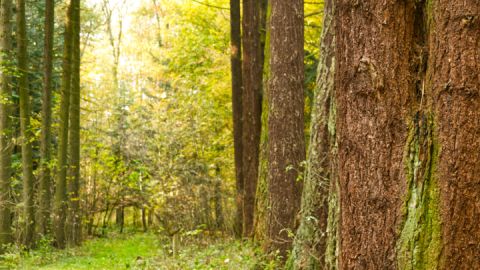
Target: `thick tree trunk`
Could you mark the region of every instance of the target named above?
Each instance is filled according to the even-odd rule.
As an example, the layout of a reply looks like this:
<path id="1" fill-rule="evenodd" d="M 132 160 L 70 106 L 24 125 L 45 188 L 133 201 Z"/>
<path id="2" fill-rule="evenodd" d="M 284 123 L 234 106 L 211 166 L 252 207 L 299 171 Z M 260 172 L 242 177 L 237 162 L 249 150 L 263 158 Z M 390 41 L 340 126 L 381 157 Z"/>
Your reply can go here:
<path id="1" fill-rule="evenodd" d="M 412 100 L 413 90 L 411 86 L 412 77 L 410 71 L 409 58 L 413 41 L 413 3 L 400 2 L 391 0 L 386 2 L 370 1 L 354 2 L 341 0 L 337 2 L 336 40 L 338 65 L 336 72 L 337 132 L 338 148 L 338 173 L 340 189 L 340 254 L 339 263 L 341 269 L 396 269 L 396 259 L 395 248 L 398 229 L 403 216 L 401 194 L 405 192 L 407 174 L 403 161 L 408 135 L 409 104 Z"/>
<path id="2" fill-rule="evenodd" d="M 478 207 L 480 194 L 478 178 L 479 169 L 480 127 L 478 120 L 480 116 L 478 58 L 480 30 L 478 23 L 480 8 L 474 0 L 461 2 L 439 0 L 435 1 L 405 2 L 391 1 L 386 4 L 373 1 L 364 1 L 356 4 L 348 1 L 339 1 L 337 22 L 338 68 L 336 73 L 338 114 L 337 121 L 339 152 L 338 168 L 341 200 L 340 237 L 340 268 L 371 269 L 475 269 L 480 267 L 479 254 L 480 231 Z"/>
<path id="3" fill-rule="evenodd" d="M 294 245 L 289 264 L 289 269 L 324 269 L 333 267 L 327 266 L 326 257 L 328 230 L 327 231 L 329 208 L 329 195 L 331 188 L 335 186 L 335 170 L 334 166 L 336 158 L 335 123 L 336 113 L 334 92 L 335 88 L 334 78 L 335 70 L 335 45 L 334 0 L 326 0 L 325 2 L 320 54 L 320 59 L 318 68 L 317 85 L 314 96 L 310 140 L 303 194 L 302 199 L 300 226 L 295 237 Z"/>
<path id="4" fill-rule="evenodd" d="M 82 219 L 80 207 L 80 120 L 80 34 L 80 0 L 71 1 L 73 5 L 72 26 L 72 67 L 69 115 L 69 136 L 68 140 L 69 144 L 69 170 L 67 190 L 68 194 L 68 211 L 67 222 L 68 246 L 74 246 L 79 245 L 81 241 L 81 221 Z"/>
<path id="5" fill-rule="evenodd" d="M 32 149 L 32 140 L 33 136 L 30 124 L 30 98 L 28 88 L 28 67 L 27 42 L 25 8 L 25 0 L 16 0 L 17 43 L 17 61 L 19 77 L 18 78 L 18 88 L 20 104 L 20 120 L 22 143 L 22 161 L 23 195 L 23 205 L 24 209 L 23 220 L 25 227 L 23 243 L 27 248 L 31 248 L 34 244 L 35 222 L 34 195 L 34 179 L 33 172 Z"/>
<path id="6" fill-rule="evenodd" d="M 425 226 L 424 241 L 417 243 L 420 249 L 427 248 L 422 262 L 426 268 L 451 269 L 480 269 L 480 100 L 480 3 L 474 0 L 456 1 L 439 0 L 425 3 L 429 20 L 429 57 L 425 92 L 431 94 L 430 102 L 436 102 L 433 109 L 433 132 L 432 147 L 439 156 L 433 158 L 431 168 L 432 172 L 429 188 L 431 202 L 427 202 L 429 208 L 423 209 L 425 216 L 424 222 L 431 223 Z M 429 259 L 438 261 L 429 263 Z M 430 239 L 439 240 L 435 242 Z"/>
<path id="7" fill-rule="evenodd" d="M 71 86 L 72 64 L 72 47 L 73 15 L 73 9 L 75 0 L 71 0 L 67 13 L 67 22 L 65 28 L 64 41 L 63 70 L 60 109 L 60 123 L 57 168 L 57 175 L 54 206 L 55 212 L 54 219 L 56 246 L 63 249 L 66 245 L 66 236 L 65 232 L 67 203 L 67 169 L 68 161 L 67 163 L 68 140 L 70 96 Z"/>
<path id="8" fill-rule="evenodd" d="M 52 182 L 50 168 L 49 168 L 51 157 L 51 129 L 52 107 L 52 86 L 53 54 L 54 28 L 54 13 L 55 5 L 54 0 L 45 0 L 45 30 L 44 53 L 44 79 L 42 103 L 42 122 L 40 146 L 40 159 L 39 182 L 39 196 L 38 223 L 38 230 L 39 234 L 45 236 L 50 232 L 50 220 L 51 190 Z"/>
<path id="9" fill-rule="evenodd" d="M 302 185 L 299 177 L 302 173 L 302 163 L 305 159 L 304 116 L 304 96 L 303 92 L 304 72 L 303 0 L 293 0 L 289 1 L 273 0 L 271 4 L 270 29 L 270 74 L 268 92 L 269 113 L 268 126 L 268 173 L 269 207 L 267 227 L 268 233 L 267 251 L 273 252 L 278 250 L 284 261 L 293 241 L 291 235 L 296 229 L 296 216 L 299 210 Z"/>
<path id="10" fill-rule="evenodd" d="M 234 224 L 234 230 L 236 237 L 241 237 L 243 228 L 243 195 L 244 191 L 243 174 L 243 146 L 242 139 L 243 135 L 242 128 L 242 74 L 242 64 L 241 57 L 242 53 L 241 46 L 241 25 L 240 4 L 240 0 L 230 0 L 231 53 L 231 65 L 232 87 L 232 103 L 233 119 L 234 141 L 234 152 L 236 180 L 236 214 Z"/>
<path id="11" fill-rule="evenodd" d="M 2 66 L 0 76 L 0 94 L 4 102 L 0 102 L 0 253 L 4 244 L 8 244 L 12 241 L 11 228 L 11 210 L 13 203 L 10 196 L 11 192 L 10 184 L 11 178 L 11 156 L 12 152 L 11 129 L 11 121 L 10 119 L 12 111 L 11 107 L 12 99 L 12 94 L 10 85 L 11 79 L 11 75 L 8 71 L 11 67 L 11 21 L 11 0 L 0 1 L 0 57 Z"/>
<path id="12" fill-rule="evenodd" d="M 255 197 L 258 175 L 260 134 L 261 130 L 262 88 L 263 60 L 263 50 L 261 40 L 261 7 L 262 9 L 261 1 L 251 0 L 243 0 L 243 60 L 242 64 L 243 86 L 243 93 L 242 97 L 243 109 L 243 158 L 244 194 L 243 198 L 244 202 L 243 217 L 243 237 L 252 237 L 253 233 L 255 201 Z"/>

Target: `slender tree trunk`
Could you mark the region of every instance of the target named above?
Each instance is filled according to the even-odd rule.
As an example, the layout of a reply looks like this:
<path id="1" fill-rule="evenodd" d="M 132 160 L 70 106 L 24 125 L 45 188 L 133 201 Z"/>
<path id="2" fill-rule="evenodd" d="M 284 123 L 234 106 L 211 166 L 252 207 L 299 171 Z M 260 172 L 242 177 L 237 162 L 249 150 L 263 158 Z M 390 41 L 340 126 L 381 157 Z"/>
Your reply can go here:
<path id="1" fill-rule="evenodd" d="M 60 124 L 58 152 L 58 168 L 55 195 L 55 200 L 54 204 L 55 212 L 54 220 L 56 243 L 57 247 L 62 248 L 66 247 L 66 235 L 65 228 L 66 222 L 67 198 L 67 170 L 68 164 L 67 160 L 68 142 L 70 96 L 71 87 L 72 67 L 72 48 L 73 14 L 73 9 L 75 0 L 71 0 L 67 13 L 67 22 L 65 27 L 64 40 L 63 70 L 60 109 Z"/>
<path id="2" fill-rule="evenodd" d="M 265 244 L 267 229 L 266 230 L 268 202 L 268 185 L 267 181 L 268 169 L 268 98 L 262 98 L 261 136 L 260 141 L 258 179 L 255 201 L 254 230 L 254 238 L 257 243 Z M 270 72 L 270 67 L 269 63 L 270 57 L 270 29 L 269 25 L 270 21 L 271 5 L 271 1 L 262 0 L 263 9 L 261 10 L 266 14 L 261 16 L 264 18 L 262 25 L 265 30 L 262 37 L 264 56 L 263 79 L 264 89 L 264 93 L 268 92 L 268 80 Z"/>
<path id="3" fill-rule="evenodd" d="M 219 180 L 216 180 L 214 186 L 214 195 L 213 199 L 214 201 L 215 221 L 215 225 L 216 229 L 223 229 L 224 225 L 224 219 L 222 201 L 222 192 L 221 183 L 223 183 Z"/>
<path id="4" fill-rule="evenodd" d="M 110 206 L 108 200 L 105 205 L 106 205 L 106 207 L 102 220 L 102 236 L 105 236 L 106 234 L 106 230 L 108 226 L 108 224 L 110 217 Z M 122 229 L 123 231 L 123 226 Z"/>
<path id="5" fill-rule="evenodd" d="M 30 99 L 28 87 L 28 66 L 27 43 L 25 9 L 25 0 L 16 0 L 17 42 L 17 47 L 18 69 L 19 75 L 18 80 L 18 84 L 20 104 L 20 118 L 22 145 L 23 201 L 24 211 L 23 220 L 25 227 L 23 243 L 27 248 L 31 248 L 34 243 L 35 221 L 34 196 L 34 179 L 33 172 L 32 149 L 32 142 L 33 136 L 30 124 Z"/>
<path id="6" fill-rule="evenodd" d="M 122 206 L 120 206 L 116 208 L 115 213 L 115 217 L 116 225 L 119 226 L 121 225 L 124 219 L 123 216 L 124 211 L 124 207 Z"/>
<path id="7" fill-rule="evenodd" d="M 262 9 L 261 1 L 251 0 L 243 0 L 243 58 L 242 66 L 243 92 L 242 96 L 243 112 L 243 135 L 243 157 L 244 194 L 243 221 L 243 237 L 253 237 L 253 233 L 255 201 L 255 197 L 258 175 L 260 134 L 261 130 L 262 98 L 263 53 L 261 41 L 261 7 Z"/>
<path id="8" fill-rule="evenodd" d="M 148 231 L 148 227 L 146 215 L 146 210 L 144 206 L 142 206 L 141 211 L 141 215 L 143 231 L 146 232 Z"/>
<path id="9" fill-rule="evenodd" d="M 90 215 L 89 216 L 87 228 L 87 233 L 89 236 L 93 235 L 94 231 L 93 232 L 94 226 L 95 218 L 97 211 L 97 170 L 94 169 L 93 175 L 92 178 L 92 192 L 91 194 L 92 198 L 92 202 L 91 206 L 89 210 Z M 98 148 L 95 148 L 95 154 L 94 163 L 98 162 L 97 161 L 98 153 Z"/>
<path id="10" fill-rule="evenodd" d="M 231 65 L 232 87 L 232 104 L 233 118 L 234 140 L 234 152 L 236 179 L 236 213 L 234 225 L 234 229 L 236 237 L 241 237 L 243 228 L 243 195 L 244 191 L 243 174 L 243 147 L 242 139 L 243 135 L 242 128 L 242 74 L 242 64 L 241 57 L 242 53 L 241 46 L 241 25 L 240 4 L 240 0 L 230 0 L 231 51 Z"/>
<path id="11" fill-rule="evenodd" d="M 72 67 L 69 115 L 69 136 L 68 140 L 69 144 L 69 168 L 68 183 L 67 187 L 68 191 L 68 208 L 67 233 L 69 236 L 67 239 L 69 246 L 75 246 L 80 244 L 81 240 L 81 224 L 80 193 L 80 119 L 80 46 L 80 0 L 73 1 L 72 30 Z"/>
<path id="12" fill-rule="evenodd" d="M 267 251 L 272 252 L 278 251 L 284 261 L 293 241 L 290 234 L 296 230 L 296 216 L 299 210 L 302 186 L 299 177 L 302 173 L 302 163 L 305 159 L 304 116 L 304 96 L 303 92 L 304 76 L 304 63 L 303 8 L 303 0 L 284 1 L 280 0 L 272 0 L 270 23 L 270 74 L 268 92 L 269 113 L 268 126 L 268 173 L 269 207 L 267 227 Z"/>
<path id="13" fill-rule="evenodd" d="M 11 227 L 11 208 L 13 204 L 11 200 L 11 157 L 12 149 L 11 132 L 12 134 L 10 117 L 12 112 L 12 94 L 10 85 L 11 79 L 11 60 L 10 55 L 12 54 L 11 49 L 11 0 L 2 0 L 0 3 L 0 57 L 2 66 L 0 76 L 0 94 L 3 100 L 0 104 L 0 253 L 4 245 L 12 242 Z"/>
<path id="14" fill-rule="evenodd" d="M 148 210 L 148 226 L 151 227 L 154 225 L 154 211 L 155 211 L 153 207 L 150 207 Z"/>
<path id="15" fill-rule="evenodd" d="M 53 54 L 54 30 L 54 13 L 55 5 L 54 0 L 45 0 L 45 25 L 44 58 L 44 79 L 42 105 L 42 126 L 40 146 L 40 159 L 39 182 L 39 197 L 38 224 L 38 230 L 39 234 L 45 236 L 50 232 L 50 220 L 51 190 L 52 182 L 50 170 L 51 150 L 51 129 L 52 107 L 52 86 Z"/>
<path id="16" fill-rule="evenodd" d="M 121 206 L 116 208 L 116 223 L 118 227 L 119 225 L 120 231 L 120 233 L 123 233 L 125 221 L 125 210 L 124 206 Z"/>
<path id="17" fill-rule="evenodd" d="M 335 268 L 327 264 L 327 260 L 332 261 L 326 255 L 329 232 L 327 228 L 329 211 L 329 193 L 335 185 L 335 171 L 334 162 L 336 158 L 335 123 L 336 118 L 334 93 L 335 89 L 334 77 L 335 71 L 335 45 L 334 0 L 325 0 L 319 64 L 318 68 L 317 85 L 314 96 L 310 140 L 306 173 L 302 198 L 300 226 L 295 237 L 294 245 L 289 265 L 289 269 L 320 269 Z"/>

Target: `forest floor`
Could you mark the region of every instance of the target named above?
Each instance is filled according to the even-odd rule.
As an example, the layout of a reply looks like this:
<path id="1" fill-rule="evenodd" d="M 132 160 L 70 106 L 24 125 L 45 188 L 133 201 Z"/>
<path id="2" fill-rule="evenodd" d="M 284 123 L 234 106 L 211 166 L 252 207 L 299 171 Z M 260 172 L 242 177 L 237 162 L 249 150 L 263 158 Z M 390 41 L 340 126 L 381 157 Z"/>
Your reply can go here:
<path id="1" fill-rule="evenodd" d="M 263 263 L 256 255 L 258 250 L 250 244 L 228 238 L 214 238 L 206 237 L 187 239 L 179 246 L 176 256 L 172 255 L 170 240 L 151 233 L 132 233 L 123 235 L 116 234 L 107 238 L 99 238 L 88 240 L 80 247 L 61 251 L 52 249 L 49 244 L 29 253 L 19 253 L 14 251 L 3 256 L 3 263 L 5 268 L 2 268 L 2 261 L 0 261 L 0 269 L 67 269 L 72 270 L 93 269 L 97 270 L 108 269 L 118 270 L 123 269 L 164 269 L 168 270 L 201 269 L 210 269 L 215 270 L 220 269 L 273 269 L 274 266 Z"/>

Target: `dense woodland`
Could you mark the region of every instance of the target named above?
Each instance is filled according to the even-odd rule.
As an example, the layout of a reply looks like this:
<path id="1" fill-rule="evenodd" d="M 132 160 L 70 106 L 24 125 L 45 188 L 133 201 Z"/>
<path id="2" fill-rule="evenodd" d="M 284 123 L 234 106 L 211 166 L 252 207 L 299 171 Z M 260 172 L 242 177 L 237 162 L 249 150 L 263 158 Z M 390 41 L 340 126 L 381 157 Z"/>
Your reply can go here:
<path id="1" fill-rule="evenodd" d="M 405 0 L 401 1 L 293 0 L 0 0 L 0 269 L 96 269 L 480 269 L 480 6 L 477 0 Z M 69 258 L 93 258 L 105 253 L 112 264 L 67 264 Z"/>

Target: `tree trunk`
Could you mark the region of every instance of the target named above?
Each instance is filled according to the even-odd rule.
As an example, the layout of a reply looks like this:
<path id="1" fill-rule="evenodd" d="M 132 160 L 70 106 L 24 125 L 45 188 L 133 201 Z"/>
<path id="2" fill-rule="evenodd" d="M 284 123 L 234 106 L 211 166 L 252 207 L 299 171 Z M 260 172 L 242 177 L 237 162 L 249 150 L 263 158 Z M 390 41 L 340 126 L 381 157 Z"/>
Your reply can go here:
<path id="1" fill-rule="evenodd" d="M 262 9 L 261 1 L 251 0 L 243 0 L 243 60 L 242 64 L 243 92 L 242 98 L 243 110 L 243 158 L 244 194 L 243 198 L 244 202 L 243 215 L 243 237 L 252 237 L 253 233 L 255 198 L 258 174 L 259 158 L 259 150 L 261 126 L 263 57 L 263 49 L 261 41 L 261 7 Z"/>
<path id="2" fill-rule="evenodd" d="M 296 216 L 299 210 L 302 185 L 299 177 L 302 173 L 302 163 L 305 159 L 304 116 L 304 96 L 303 92 L 304 76 L 304 67 L 303 4 L 303 0 L 293 0 L 289 1 L 273 0 L 271 4 L 270 31 L 270 74 L 268 92 L 269 113 L 268 126 L 268 178 L 269 201 L 270 207 L 267 216 L 268 220 L 267 225 L 267 251 L 272 252 L 278 251 L 284 261 L 292 242 L 291 235 L 296 229 Z"/>
<path id="3" fill-rule="evenodd" d="M 374 1 L 357 2 L 339 1 L 337 7 L 337 52 L 338 66 L 336 76 L 337 89 L 336 94 L 337 107 L 338 171 L 340 187 L 340 269 L 476 269 L 480 267 L 478 256 L 480 252 L 479 202 L 480 192 L 478 179 L 480 154 L 480 124 L 478 120 L 480 116 L 478 58 L 480 29 L 478 23 L 480 8 L 474 0 L 460 2 L 441 0 L 409 2 L 389 1 L 385 4 Z"/>
<path id="4" fill-rule="evenodd" d="M 33 136 L 30 124 L 30 99 L 28 87 L 28 67 L 27 42 L 25 10 L 25 0 L 18 0 L 16 1 L 17 43 L 17 60 L 19 77 L 18 78 L 18 88 L 20 104 L 20 120 L 22 143 L 22 156 L 23 200 L 24 211 L 23 220 L 25 227 L 23 243 L 27 248 L 31 248 L 34 244 L 35 222 L 34 195 L 34 179 L 33 172 L 32 149 L 32 140 Z"/>
<path id="5" fill-rule="evenodd" d="M 10 55 L 12 55 L 11 48 L 11 0 L 2 0 L 0 4 L 0 56 L 2 68 L 0 75 L 0 94 L 5 101 L 0 103 L 0 252 L 2 252 L 3 245 L 8 244 L 12 241 L 11 228 L 11 209 L 13 204 L 10 197 L 11 191 L 10 183 L 11 179 L 11 155 L 12 151 L 11 130 L 11 120 L 10 118 L 12 111 L 11 105 L 12 101 L 12 94 L 10 85 L 11 79 L 11 74 L 7 71 L 11 69 L 11 62 Z"/>
<path id="6" fill-rule="evenodd" d="M 431 95 L 429 102 L 436 103 L 433 107 L 431 148 L 433 149 L 430 168 L 430 184 L 424 184 L 424 189 L 428 187 L 428 191 L 423 191 L 425 206 L 417 209 L 423 211 L 425 224 L 421 228 L 423 233 L 414 251 L 425 250 L 417 265 L 435 269 L 480 269 L 480 155 L 480 5 L 476 0 L 458 1 L 437 0 L 437 1 L 424 3 L 429 25 L 429 56 L 425 88 L 425 93 Z"/>
<path id="7" fill-rule="evenodd" d="M 146 214 L 146 210 L 144 206 L 142 206 L 141 211 L 141 215 L 143 231 L 146 232 L 147 232 L 148 228 Z"/>
<path id="8" fill-rule="evenodd" d="M 122 228 L 124 223 L 124 207 L 122 206 L 120 206 L 116 208 L 115 213 L 115 219 L 116 225 Z"/>
<path id="9" fill-rule="evenodd" d="M 222 201 L 222 196 L 221 179 L 220 181 L 219 179 L 215 181 L 214 186 L 214 195 L 213 199 L 214 203 L 215 219 L 215 227 L 218 231 L 218 229 L 223 229 L 224 225 L 224 219 Z"/>
<path id="10" fill-rule="evenodd" d="M 68 202 L 67 231 L 68 236 L 67 240 L 69 246 L 75 246 L 80 244 L 81 240 L 81 225 L 80 196 L 80 108 L 80 22 L 80 0 L 75 0 L 71 2 L 73 6 L 72 25 L 72 66 L 71 85 L 69 115 L 69 136 L 68 140 L 69 144 L 69 170 L 67 190 L 68 194 Z"/>
<path id="11" fill-rule="evenodd" d="M 243 174 L 243 163 L 242 122 L 242 63 L 241 56 L 242 52 L 241 47 L 241 25 L 240 4 L 240 0 L 230 0 L 231 53 L 231 65 L 232 87 L 232 104 L 233 118 L 234 140 L 234 152 L 236 181 L 236 214 L 234 224 L 234 231 L 237 238 L 242 236 L 243 224 L 243 195 L 244 191 Z"/>
<path id="12" fill-rule="evenodd" d="M 257 186 L 255 201 L 254 230 L 254 238 L 257 243 L 264 244 L 265 242 L 267 230 L 266 227 L 266 216 L 269 203 L 268 202 L 268 186 L 267 182 L 268 168 L 268 98 L 262 98 L 261 136 L 260 140 L 259 161 L 258 181 Z M 265 94 L 267 91 L 269 74 L 270 72 L 269 60 L 270 60 L 269 54 L 270 48 L 270 27 L 269 27 L 271 8 L 271 1 L 262 0 L 263 7 L 262 11 L 266 13 L 261 17 L 265 19 L 262 24 L 265 31 L 262 38 L 264 55 L 263 80 Z"/>
<path id="13" fill-rule="evenodd" d="M 413 13 L 412 4 L 390 0 L 386 2 L 370 1 L 354 2 L 343 0 L 337 2 L 336 38 L 338 63 L 336 73 L 337 130 L 338 150 L 338 175 L 340 187 L 340 254 L 339 263 L 340 269 L 396 269 L 395 247 L 397 236 L 397 231 L 402 219 L 402 206 L 401 193 L 405 191 L 407 173 L 404 168 L 403 158 L 406 149 L 405 144 L 408 138 L 408 105 L 412 97 L 411 78 L 409 62 L 410 50 L 413 40 Z"/>
<path id="14" fill-rule="evenodd" d="M 73 29 L 73 9 L 75 0 L 71 0 L 67 12 L 67 20 L 65 28 L 64 40 L 63 70 L 60 109 L 60 123 L 59 134 L 57 179 L 56 184 L 54 208 L 55 210 L 54 220 L 55 230 L 56 246 L 60 248 L 64 248 L 66 244 L 65 225 L 66 221 L 67 199 L 67 167 L 68 163 L 67 161 L 69 118 L 70 95 L 71 87 L 72 63 L 72 38 L 71 40 Z"/>
<path id="15" fill-rule="evenodd" d="M 55 5 L 54 0 L 45 0 L 45 30 L 44 53 L 44 78 L 42 105 L 42 122 L 40 146 L 40 158 L 39 181 L 39 194 L 38 227 L 39 234 L 45 236 L 50 232 L 50 221 L 51 189 L 52 183 L 50 170 L 51 150 L 51 129 L 52 107 L 52 87 L 53 53 L 54 31 L 54 13 Z"/>
<path id="16" fill-rule="evenodd" d="M 148 219 L 147 217 L 148 222 L 148 226 L 150 227 L 154 226 L 154 213 L 155 209 L 152 207 L 151 206 L 148 210 Z"/>
<path id="17" fill-rule="evenodd" d="M 310 140 L 307 165 L 302 200 L 300 225 L 295 238 L 294 245 L 288 269 L 322 269 L 333 268 L 330 264 L 327 268 L 326 256 L 328 232 L 329 196 L 331 188 L 335 186 L 334 178 L 335 172 L 333 165 L 336 158 L 335 125 L 336 116 L 334 95 L 335 86 L 334 82 L 335 66 L 335 44 L 334 4 L 333 0 L 325 0 L 319 64 L 316 89 L 314 95 Z"/>

